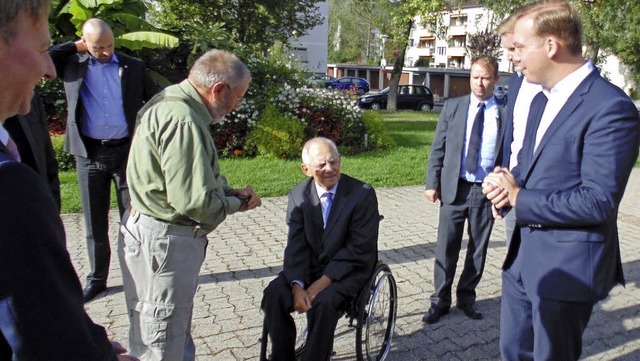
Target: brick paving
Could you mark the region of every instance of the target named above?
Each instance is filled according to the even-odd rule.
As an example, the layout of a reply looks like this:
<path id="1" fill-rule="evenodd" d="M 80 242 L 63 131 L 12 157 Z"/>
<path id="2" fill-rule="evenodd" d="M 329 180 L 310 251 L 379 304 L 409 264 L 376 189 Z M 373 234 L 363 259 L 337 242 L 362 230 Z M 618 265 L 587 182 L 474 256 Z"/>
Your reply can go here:
<path id="1" fill-rule="evenodd" d="M 389 360 L 499 360 L 499 310 L 501 288 L 500 267 L 506 252 L 503 222 L 496 222 L 490 243 L 484 276 L 478 288 L 477 308 L 485 317 L 481 320 L 470 320 L 455 308 L 437 324 L 425 325 L 420 321 L 428 307 L 428 297 L 433 291 L 432 279 L 437 227 L 438 207 L 423 200 L 421 186 L 377 188 L 381 213 L 386 217 L 381 224 L 379 244 L 380 259 L 389 264 L 397 281 L 399 297 L 396 331 Z M 198 360 L 258 360 L 262 318 L 259 307 L 263 288 L 280 271 L 286 236 L 285 216 L 286 197 L 263 198 L 263 206 L 255 211 L 231 216 L 209 238 L 208 254 L 200 274 L 200 284 L 195 297 L 193 328 Z M 640 169 L 635 168 L 619 211 L 619 230 L 623 265 L 627 282 L 626 288 L 617 285 L 606 300 L 597 304 L 584 337 L 583 360 L 640 360 L 640 209 Z M 88 304 L 86 309 L 94 321 L 105 326 L 110 337 L 125 344 L 128 328 L 119 266 L 116 256 L 117 213 L 112 212 L 111 240 L 114 256 L 106 295 Z M 67 233 L 69 254 L 83 283 L 88 269 L 85 247 L 83 219 L 79 213 L 62 215 Z M 355 334 L 343 318 L 336 332 L 334 360 L 355 360 Z M 460 255 L 459 270 L 464 257 L 464 250 Z"/>

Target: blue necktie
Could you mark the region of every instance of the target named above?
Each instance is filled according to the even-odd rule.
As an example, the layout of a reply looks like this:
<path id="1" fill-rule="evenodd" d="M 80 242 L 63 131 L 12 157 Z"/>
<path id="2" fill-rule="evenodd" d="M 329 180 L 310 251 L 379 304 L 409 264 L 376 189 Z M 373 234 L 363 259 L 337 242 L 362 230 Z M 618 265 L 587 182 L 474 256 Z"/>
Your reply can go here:
<path id="1" fill-rule="evenodd" d="M 323 209 L 323 216 L 324 226 L 326 227 L 327 222 L 331 209 L 333 201 L 333 193 L 327 192 L 322 195 L 321 200 L 324 206 Z"/>
<path id="2" fill-rule="evenodd" d="M 518 155 L 518 170 L 515 174 L 517 183 L 522 184 L 524 174 L 519 174 L 525 172 L 529 168 L 534 151 L 536 140 L 537 131 L 543 114 L 548 100 L 544 93 L 541 90 L 534 98 L 531 104 L 527 120 L 523 145 Z"/>
<path id="3" fill-rule="evenodd" d="M 479 103 L 479 108 L 473 123 L 472 129 L 469 141 L 469 144 L 465 161 L 465 168 L 469 173 L 473 173 L 477 169 L 478 158 L 482 142 L 482 137 L 484 121 L 485 102 Z"/>

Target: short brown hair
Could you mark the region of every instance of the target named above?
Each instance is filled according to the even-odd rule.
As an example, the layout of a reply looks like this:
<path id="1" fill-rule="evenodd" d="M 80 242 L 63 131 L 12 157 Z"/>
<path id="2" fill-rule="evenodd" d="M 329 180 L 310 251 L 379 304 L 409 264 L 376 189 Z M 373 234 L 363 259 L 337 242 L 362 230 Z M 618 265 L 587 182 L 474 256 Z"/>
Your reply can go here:
<path id="1" fill-rule="evenodd" d="M 582 22 L 579 14 L 573 5 L 567 1 L 561 0 L 550 1 L 548 0 L 534 3 L 519 18 L 530 16 L 534 22 L 533 29 L 535 36 L 542 37 L 552 35 L 558 38 L 563 45 L 568 49 L 571 54 L 576 55 L 582 54 L 582 41 L 583 31 Z"/>
<path id="2" fill-rule="evenodd" d="M 477 64 L 488 70 L 489 70 L 493 73 L 496 78 L 499 76 L 498 71 L 498 63 L 497 59 L 492 56 L 488 55 L 479 55 L 472 60 L 471 65 Z"/>
<path id="3" fill-rule="evenodd" d="M 50 4 L 50 0 L 0 0 L 0 35 L 6 43 L 10 43 L 16 35 L 14 23 L 19 15 L 24 12 L 33 20 L 37 20 L 44 16 L 48 16 Z"/>

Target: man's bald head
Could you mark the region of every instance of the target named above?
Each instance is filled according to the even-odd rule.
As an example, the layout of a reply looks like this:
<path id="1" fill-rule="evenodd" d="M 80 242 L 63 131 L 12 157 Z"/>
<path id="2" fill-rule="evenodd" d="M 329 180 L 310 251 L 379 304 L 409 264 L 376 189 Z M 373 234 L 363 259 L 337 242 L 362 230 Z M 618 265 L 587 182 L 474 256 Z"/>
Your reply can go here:
<path id="1" fill-rule="evenodd" d="M 95 58 L 102 62 L 107 62 L 111 60 L 114 52 L 114 38 L 113 31 L 107 23 L 100 19 L 93 18 L 86 21 L 83 25 L 82 31 L 83 35 L 82 38 L 85 43 L 90 54 Z"/>

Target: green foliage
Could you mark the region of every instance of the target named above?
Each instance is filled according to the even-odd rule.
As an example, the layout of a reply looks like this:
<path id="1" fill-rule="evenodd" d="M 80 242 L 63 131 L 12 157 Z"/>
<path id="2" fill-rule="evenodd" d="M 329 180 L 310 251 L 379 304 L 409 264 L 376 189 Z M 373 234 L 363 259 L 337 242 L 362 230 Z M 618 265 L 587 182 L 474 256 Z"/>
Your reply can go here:
<path id="1" fill-rule="evenodd" d="M 363 113 L 363 121 L 368 137 L 368 149 L 376 149 L 380 150 L 384 149 L 388 149 L 395 146 L 396 144 L 395 140 L 390 136 L 382 115 L 378 111 L 366 110 Z"/>
<path id="2" fill-rule="evenodd" d="M 131 50 L 138 50 L 142 48 L 149 48 L 176 47 L 178 43 L 178 37 L 164 33 L 143 19 L 149 10 L 144 0 L 68 0 L 57 3 L 56 11 L 52 12 L 50 22 L 53 26 L 53 38 L 55 43 L 78 39 L 82 34 L 82 26 L 86 20 L 96 17 L 106 21 L 114 32 L 116 47 L 125 47 Z"/>
<path id="3" fill-rule="evenodd" d="M 296 38 L 303 35 L 309 30 L 322 23 L 322 19 L 319 15 L 315 0 L 290 0 L 268 1 L 244 0 L 208 0 L 196 1 L 174 0 L 158 0 L 154 2 L 156 7 L 151 13 L 153 21 L 162 27 L 181 34 L 196 46 L 200 43 L 194 39 L 205 39 L 202 32 L 221 27 L 229 37 L 229 45 L 235 48 L 244 47 L 254 49 L 258 51 L 265 51 L 278 41 L 286 42 L 291 38 Z"/>
<path id="4" fill-rule="evenodd" d="M 283 114 L 273 105 L 268 105 L 261 114 L 257 127 L 251 132 L 248 138 L 248 143 L 255 144 L 260 155 L 269 155 L 279 159 L 289 159 L 298 157 L 301 149 L 304 135 L 304 125 L 297 118 Z"/>
<path id="5" fill-rule="evenodd" d="M 75 160 L 74 156 L 70 154 L 63 151 L 65 136 L 63 135 L 52 134 L 51 139 L 56 159 L 59 167 L 59 171 L 67 171 L 75 169 Z"/>

